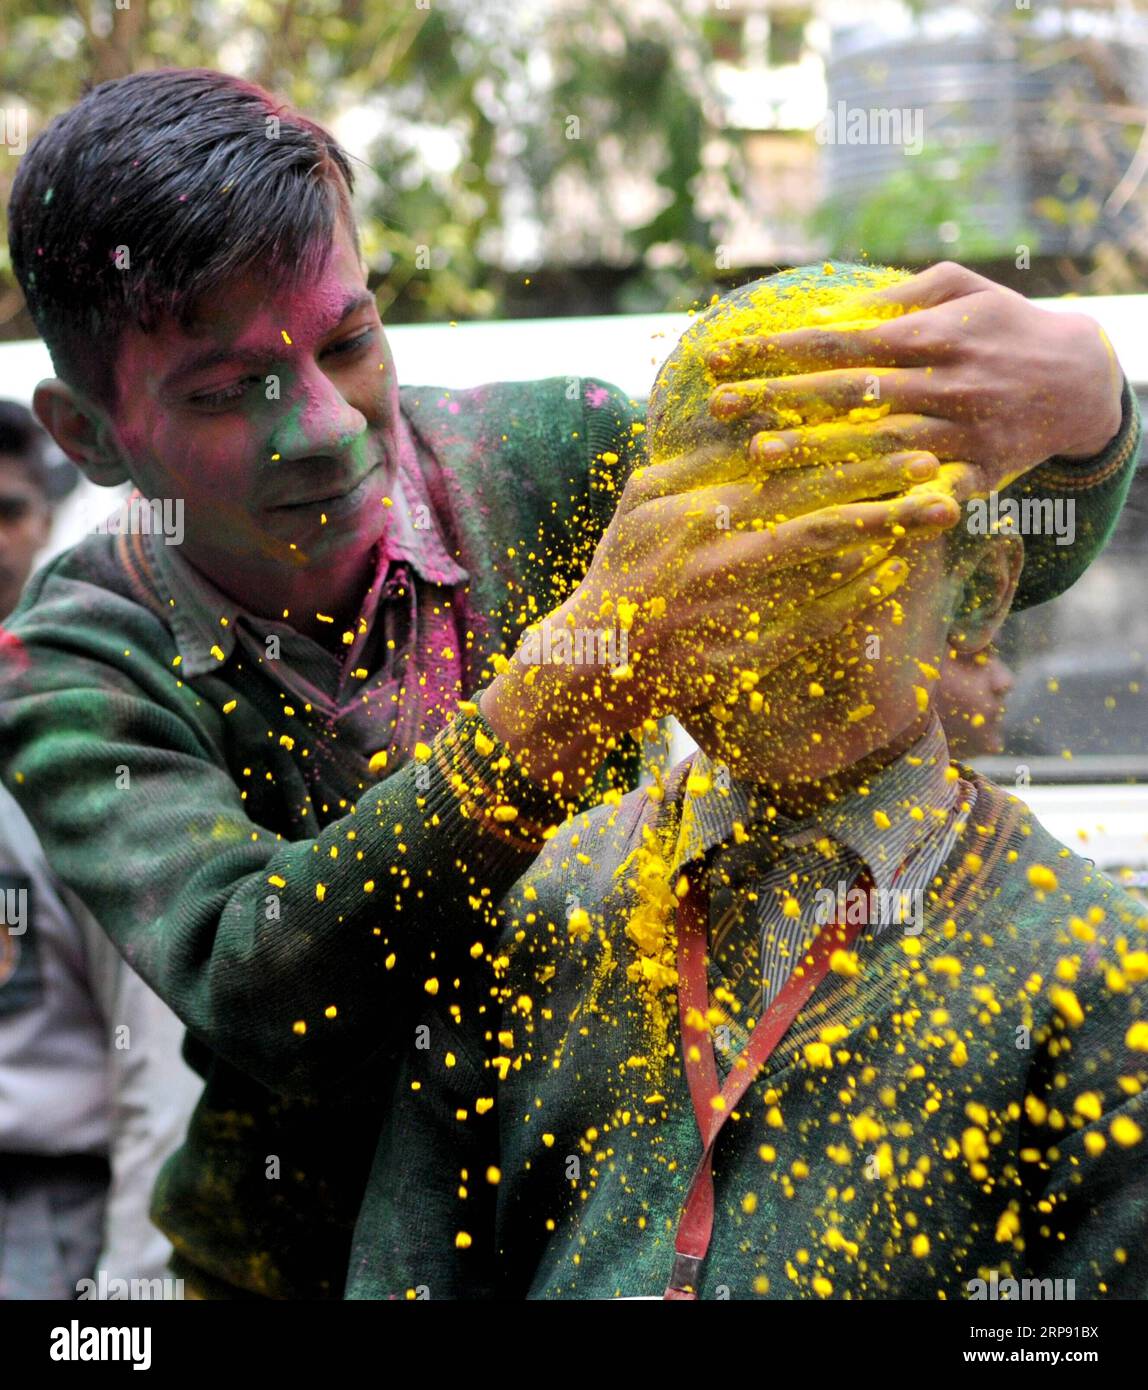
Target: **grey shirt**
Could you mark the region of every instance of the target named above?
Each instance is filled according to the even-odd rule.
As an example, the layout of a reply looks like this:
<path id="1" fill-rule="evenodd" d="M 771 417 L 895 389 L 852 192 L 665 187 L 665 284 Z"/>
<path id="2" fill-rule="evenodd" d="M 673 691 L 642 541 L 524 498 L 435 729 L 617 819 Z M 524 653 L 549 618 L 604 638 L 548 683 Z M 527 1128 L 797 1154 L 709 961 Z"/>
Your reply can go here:
<path id="1" fill-rule="evenodd" d="M 106 1154 L 112 1168 L 98 1268 L 112 1278 L 160 1278 L 165 1272 L 171 1247 L 147 1216 L 158 1167 L 182 1140 L 202 1083 L 181 1058 L 182 1024 L 121 958 L 84 905 L 51 871 L 33 829 L 7 791 L 0 787 L 0 1070 L 0 1151 L 33 1155 Z"/>

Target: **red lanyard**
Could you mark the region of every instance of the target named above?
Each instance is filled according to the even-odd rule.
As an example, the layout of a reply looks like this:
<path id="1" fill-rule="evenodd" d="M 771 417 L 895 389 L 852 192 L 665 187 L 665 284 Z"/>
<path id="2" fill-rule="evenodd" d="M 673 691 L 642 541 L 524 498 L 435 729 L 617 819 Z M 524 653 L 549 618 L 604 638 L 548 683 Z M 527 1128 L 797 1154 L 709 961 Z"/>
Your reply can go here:
<path id="1" fill-rule="evenodd" d="M 703 1146 L 677 1230 L 674 1265 L 664 1298 L 670 1300 L 696 1300 L 700 1272 L 712 1238 L 715 1204 L 712 1164 L 715 1145 L 723 1126 L 792 1023 L 827 974 L 833 952 L 850 946 L 861 930 L 860 924 L 824 926 L 769 1008 L 759 1020 L 721 1088 L 709 1029 L 694 1027 L 690 1019 L 704 1018 L 710 1006 L 706 961 L 708 930 L 706 895 L 701 891 L 699 864 L 689 872 L 689 892 L 678 904 L 676 923 L 679 984 L 679 1008 L 683 1058 L 694 1111 Z M 869 880 L 865 873 L 858 882 Z"/>

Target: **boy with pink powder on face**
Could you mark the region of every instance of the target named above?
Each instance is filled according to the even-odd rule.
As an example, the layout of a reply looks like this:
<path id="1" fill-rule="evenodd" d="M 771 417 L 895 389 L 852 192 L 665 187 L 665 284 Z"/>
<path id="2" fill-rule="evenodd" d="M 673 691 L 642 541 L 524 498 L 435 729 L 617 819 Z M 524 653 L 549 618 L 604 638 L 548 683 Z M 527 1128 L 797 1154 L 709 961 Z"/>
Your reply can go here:
<path id="1" fill-rule="evenodd" d="M 495 922 L 492 906 L 535 859 L 554 824 L 636 778 L 634 729 L 663 712 L 688 713 L 737 658 L 732 645 L 697 640 L 751 602 L 777 617 L 761 626 L 759 658 L 774 662 L 844 625 L 871 601 L 865 549 L 898 527 L 935 534 L 960 514 L 951 497 L 894 497 L 936 473 L 937 456 L 968 461 L 991 486 L 994 459 L 1008 457 L 1040 487 L 1088 491 L 1096 517 L 1029 602 L 1070 584 L 1105 539 L 1124 498 L 1140 434 L 1135 406 L 1099 330 L 1085 318 L 1050 317 L 961 268 L 942 265 L 890 292 L 921 312 L 869 332 L 819 330 L 733 343 L 715 357 L 710 433 L 651 484 L 644 476 L 641 409 L 608 383 L 559 379 L 455 391 L 399 385 L 358 247 L 349 159 L 325 131 L 257 87 L 209 70 L 164 70 L 102 84 L 45 130 L 22 161 L 10 204 L 12 261 L 58 374 L 36 390 L 35 413 L 94 483 L 134 483 L 141 501 L 180 507 L 180 538 L 141 524 L 90 537 L 35 576 L 0 645 L 2 772 L 58 870 L 131 964 L 187 1024 L 186 1055 L 207 1083 L 184 1145 L 163 1170 L 152 1209 L 191 1291 L 203 1297 L 336 1298 L 385 1105 L 378 1061 L 411 1043 L 415 1006 L 430 993 L 447 1003 Z M 682 526 L 706 488 L 735 501 L 767 463 L 785 473 L 831 415 L 862 404 L 873 364 L 884 366 L 885 419 L 860 427 L 883 475 L 845 467 L 773 532 L 724 541 Z M 547 613 L 574 626 L 599 626 L 624 598 L 631 621 L 627 680 L 593 666 L 510 662 L 524 625 Z M 758 445 L 782 405 L 811 422 Z M 761 362 L 785 361 L 784 402 Z M 720 384 L 740 386 L 732 409 Z"/>

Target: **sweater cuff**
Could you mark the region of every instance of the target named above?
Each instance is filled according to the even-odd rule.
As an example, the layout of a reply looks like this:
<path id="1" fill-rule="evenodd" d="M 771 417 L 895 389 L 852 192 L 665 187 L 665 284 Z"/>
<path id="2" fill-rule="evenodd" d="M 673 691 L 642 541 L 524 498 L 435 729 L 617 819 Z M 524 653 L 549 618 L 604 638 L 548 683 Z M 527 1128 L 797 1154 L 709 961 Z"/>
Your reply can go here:
<path id="1" fill-rule="evenodd" d="M 1122 471 L 1139 449 L 1142 429 L 1138 403 L 1128 380 L 1124 378 L 1122 394 L 1122 417 L 1120 429 L 1106 449 L 1091 458 L 1077 459 L 1053 456 L 1035 469 L 1030 476 L 1034 481 L 1038 478 L 1041 489 L 1081 492 L 1108 482 Z"/>
<path id="2" fill-rule="evenodd" d="M 520 852 L 535 855 L 567 818 L 567 803 L 558 791 L 551 792 L 528 776 L 505 744 L 501 741 L 473 702 L 460 702 L 460 711 L 431 744 L 431 764 L 438 784 L 430 789 L 427 803 L 443 801 L 491 835 Z"/>

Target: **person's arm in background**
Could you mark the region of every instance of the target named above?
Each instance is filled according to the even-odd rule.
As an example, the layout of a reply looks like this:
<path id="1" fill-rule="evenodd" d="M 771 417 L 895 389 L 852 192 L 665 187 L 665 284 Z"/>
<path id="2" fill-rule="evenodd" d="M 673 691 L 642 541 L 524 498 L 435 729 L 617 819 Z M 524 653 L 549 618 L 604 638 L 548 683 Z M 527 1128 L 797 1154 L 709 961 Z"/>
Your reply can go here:
<path id="1" fill-rule="evenodd" d="M 178 1019 L 120 957 L 111 942 L 74 893 L 61 886 L 61 896 L 73 914 L 83 940 L 89 983 L 106 1032 L 110 1107 L 109 1158 L 111 1177 L 105 1213 L 104 1242 L 96 1267 L 110 1279 L 167 1279 L 171 1245 L 149 1219 L 149 1205 L 159 1168 L 184 1139 L 188 1121 L 202 1089 L 202 1080 L 188 1066 L 182 1056 L 184 1028 Z"/>

